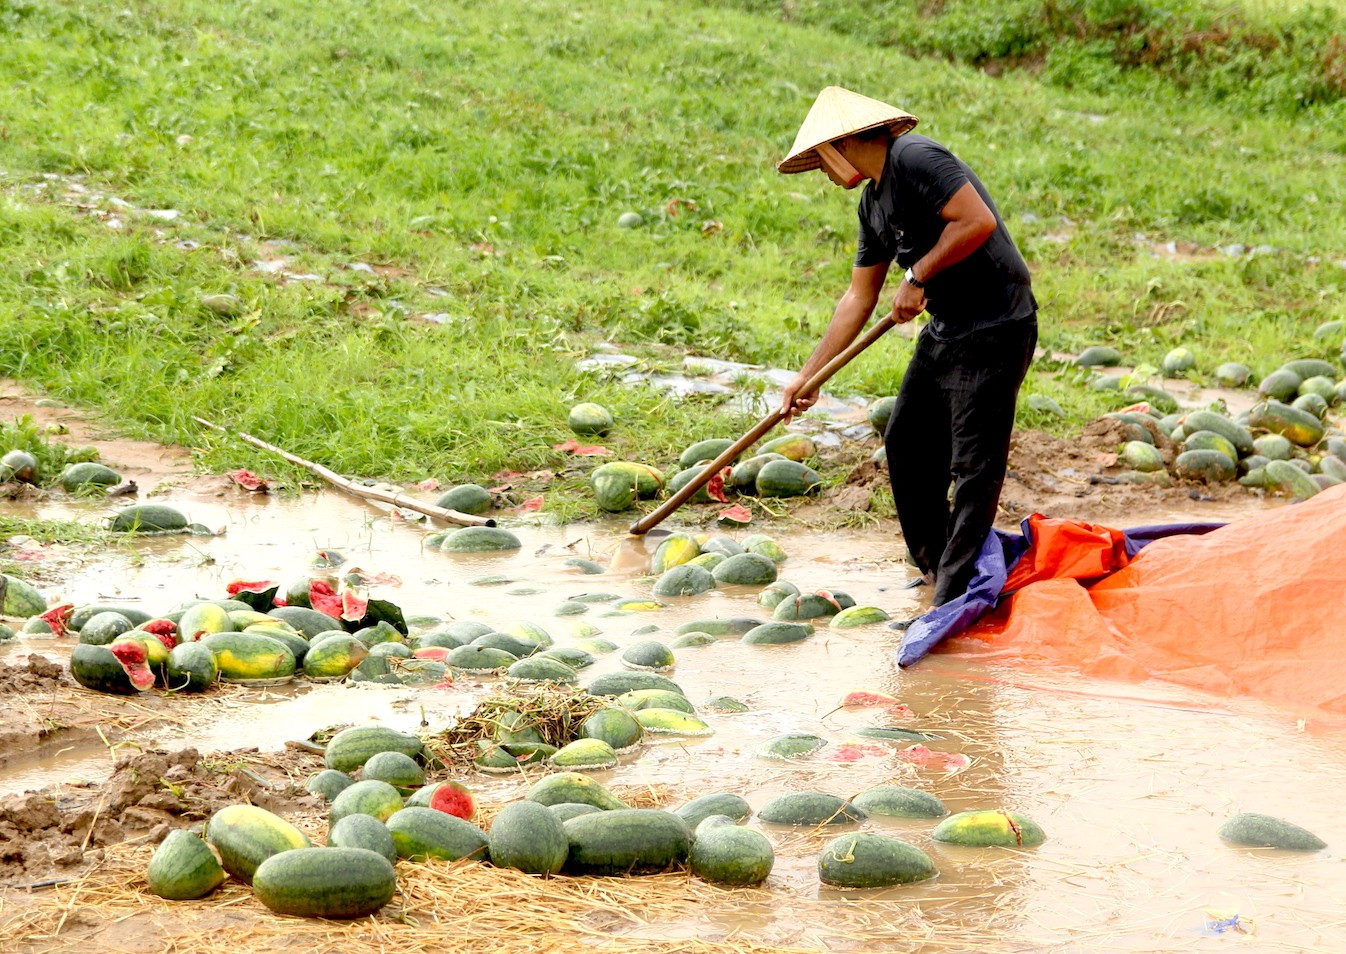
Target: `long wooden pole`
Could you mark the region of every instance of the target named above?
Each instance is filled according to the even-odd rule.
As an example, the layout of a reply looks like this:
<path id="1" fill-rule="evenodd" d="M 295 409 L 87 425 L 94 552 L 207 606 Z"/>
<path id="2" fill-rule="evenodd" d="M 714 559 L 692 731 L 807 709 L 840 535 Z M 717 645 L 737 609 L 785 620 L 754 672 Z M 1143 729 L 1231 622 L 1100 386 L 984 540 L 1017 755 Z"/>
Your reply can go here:
<path id="1" fill-rule="evenodd" d="M 224 433 L 232 433 L 241 440 L 258 448 L 277 454 L 288 461 L 311 471 L 342 491 L 358 497 L 383 502 L 422 513 L 449 523 L 464 526 L 497 526 L 494 519 L 447 509 L 428 504 L 396 494 L 357 485 L 320 464 L 302 458 L 244 432 L 232 431 L 199 417 L 192 418 L 202 425 Z"/>
<path id="2" fill-rule="evenodd" d="M 702 471 L 660 506 L 631 525 L 628 533 L 639 535 L 646 533 L 674 512 L 725 466 L 731 463 L 745 450 L 776 426 L 784 417 L 784 413 L 779 408 L 765 417 L 720 455 L 708 464 Z M 799 393 L 807 394 L 817 390 L 838 371 L 892 328 L 897 323 L 890 314 L 876 322 L 860 337 L 811 376 L 799 389 Z"/>

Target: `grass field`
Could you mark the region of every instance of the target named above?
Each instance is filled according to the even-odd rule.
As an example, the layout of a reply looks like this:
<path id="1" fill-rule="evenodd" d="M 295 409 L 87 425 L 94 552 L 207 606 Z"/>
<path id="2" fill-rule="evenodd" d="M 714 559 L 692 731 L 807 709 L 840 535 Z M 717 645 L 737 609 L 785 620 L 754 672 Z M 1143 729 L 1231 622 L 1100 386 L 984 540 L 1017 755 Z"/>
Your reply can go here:
<path id="1" fill-rule="evenodd" d="M 1286 358 L 1324 353 L 1312 330 L 1341 312 L 1346 273 L 1346 109 L 1339 98 L 1306 98 L 1302 63 L 1331 64 L 1333 13 L 1294 51 L 1278 47 L 1245 98 L 1230 92 L 1227 69 L 1203 91 L 1198 61 L 1177 82 L 1159 72 L 1120 66 L 1085 42 L 996 75 L 944 57 L 915 57 L 866 36 L 868 3 L 829 4 L 826 24 L 764 4 L 499 0 L 438 6 L 395 0 L 377 8 L 340 0 L 295 7 L 268 1 L 89 4 L 48 0 L 0 0 L 0 372 L 67 400 L 93 405 L 131 433 L 203 446 L 207 465 L 256 463 L 261 454 L 199 433 L 193 414 L 231 424 L 344 472 L 398 479 L 484 480 L 497 470 L 560 465 L 567 406 L 583 398 L 608 404 L 623 424 L 606 442 L 624 456 L 667 460 L 691 439 L 740 431 L 748 420 L 711 400 L 680 400 L 580 374 L 572 365 L 602 340 L 643 356 L 650 367 L 676 367 L 685 352 L 795 367 L 810 350 L 850 272 L 855 198 L 814 175 L 783 177 L 774 172 L 818 88 L 836 82 L 907 108 L 982 174 L 1034 269 L 1046 348 L 1057 353 L 1104 341 L 1151 365 L 1178 342 L 1194 349 L 1204 370 L 1231 359 L 1267 372 Z M 1060 422 L 1023 409 L 1021 423 L 1067 430 L 1108 407 L 1110 399 L 1052 374 L 1046 361 L 1025 388 L 1055 397 L 1071 416 Z M 894 338 L 837 378 L 837 388 L 874 397 L 896 390 L 910 345 Z M 616 225 L 630 210 L 644 220 L 636 229 Z M 930 37 L 958 25 L 926 23 Z"/>

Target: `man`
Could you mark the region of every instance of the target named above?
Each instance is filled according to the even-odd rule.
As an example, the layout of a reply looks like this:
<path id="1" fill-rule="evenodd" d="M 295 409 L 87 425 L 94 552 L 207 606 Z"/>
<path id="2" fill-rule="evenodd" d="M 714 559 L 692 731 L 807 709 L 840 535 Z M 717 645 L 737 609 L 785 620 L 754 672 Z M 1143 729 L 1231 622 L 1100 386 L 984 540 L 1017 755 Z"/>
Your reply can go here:
<path id="1" fill-rule="evenodd" d="M 839 87 L 823 89 L 800 129 L 791 152 L 777 167 L 786 175 L 818 168 L 848 190 L 869 179 L 860 201 L 858 248 L 850 283 L 816 349 L 784 393 L 782 410 L 788 417 L 809 408 L 818 395 L 799 393 L 806 379 L 855 340 L 875 308 L 893 262 L 903 271 L 890 306 L 893 319 L 902 324 L 927 311 L 931 320 L 920 332 L 884 437 L 890 477 L 898 518 L 911 558 L 933 589 L 932 605 L 938 606 L 964 593 L 973 576 L 975 559 L 993 524 L 1006 469 L 1018 391 L 1033 356 L 1037 338 L 1036 308 L 1029 272 L 983 184 L 967 165 L 934 140 L 909 133 L 917 117 Z"/>

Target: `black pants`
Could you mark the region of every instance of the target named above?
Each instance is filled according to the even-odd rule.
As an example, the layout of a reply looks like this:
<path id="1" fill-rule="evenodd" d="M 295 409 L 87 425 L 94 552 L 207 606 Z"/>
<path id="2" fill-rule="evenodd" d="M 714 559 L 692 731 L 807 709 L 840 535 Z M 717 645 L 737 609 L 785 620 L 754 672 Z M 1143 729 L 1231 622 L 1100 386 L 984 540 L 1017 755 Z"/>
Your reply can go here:
<path id="1" fill-rule="evenodd" d="M 964 593 L 973 575 L 976 558 L 994 522 L 1006 470 L 1018 391 L 1033 355 L 1037 339 L 1036 317 L 998 325 L 951 341 L 937 341 L 925 330 L 920 335 L 884 436 L 890 480 L 901 529 L 913 561 L 920 570 L 936 577 L 932 605 L 940 605 Z M 953 483 L 952 510 L 948 490 Z"/>

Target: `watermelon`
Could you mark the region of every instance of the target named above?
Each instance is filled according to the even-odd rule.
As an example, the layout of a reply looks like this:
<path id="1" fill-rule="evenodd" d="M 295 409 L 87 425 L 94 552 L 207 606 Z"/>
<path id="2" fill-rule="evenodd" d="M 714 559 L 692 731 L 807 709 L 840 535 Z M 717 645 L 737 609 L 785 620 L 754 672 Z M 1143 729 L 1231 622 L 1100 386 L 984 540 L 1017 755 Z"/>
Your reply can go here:
<path id="1" fill-rule="evenodd" d="M 357 918 L 374 914 L 391 900 L 396 888 L 396 877 L 392 864 L 379 852 L 360 847 L 329 847 L 325 848 L 304 848 L 283 852 L 267 859 L 258 866 L 252 882 L 254 892 L 266 907 L 279 914 L 304 917 L 339 918 Z"/>
<path id="2" fill-rule="evenodd" d="M 549 764 L 558 768 L 577 771 L 595 771 L 613 768 L 617 763 L 617 756 L 613 747 L 603 740 L 590 738 L 581 738 L 568 743 L 550 756 L 548 760 Z"/>
<path id="3" fill-rule="evenodd" d="M 697 648 L 712 645 L 718 641 L 716 637 L 710 634 L 702 632 L 689 632 L 676 637 L 669 645 L 671 649 L 690 648 Z"/>
<path id="4" fill-rule="evenodd" d="M 375 817 L 364 814 L 352 814 L 343 818 L 331 827 L 328 837 L 328 847 L 361 848 L 374 851 L 386 858 L 390 862 L 396 862 L 397 856 L 392 837 L 386 825 Z"/>
<path id="5" fill-rule="evenodd" d="M 1313 358 L 1304 358 L 1285 362 L 1280 369 L 1297 375 L 1301 380 L 1316 376 L 1325 376 L 1335 378 L 1339 371 L 1338 367 L 1328 360 Z"/>
<path id="6" fill-rule="evenodd" d="M 539 658 L 551 659 L 562 663 L 576 670 L 589 667 L 595 663 L 595 658 L 590 652 L 578 646 L 555 646 L 538 654 Z"/>
<path id="7" fill-rule="evenodd" d="M 344 729 L 333 736 L 326 746 L 324 757 L 326 767 L 344 772 L 351 772 L 362 767 L 372 756 L 380 752 L 397 751 L 414 758 L 420 756 L 423 750 L 423 743 L 415 736 L 386 726 L 368 725 Z"/>
<path id="8" fill-rule="evenodd" d="M 1176 347 L 1168 352 L 1161 361 L 1161 367 L 1165 376 L 1172 377 L 1179 376 L 1195 367 L 1196 361 L 1195 356 L 1190 349 L 1183 347 Z"/>
<path id="9" fill-rule="evenodd" d="M 717 566 L 712 573 L 715 582 L 730 585 L 762 586 L 774 583 L 777 578 L 777 565 L 771 558 L 757 553 L 746 552 L 728 558 Z"/>
<path id="10" fill-rule="evenodd" d="M 36 484 L 38 475 L 38 462 L 35 456 L 27 451 L 16 449 L 4 454 L 0 459 L 0 481 L 8 482 L 12 480 Z"/>
<path id="11" fill-rule="evenodd" d="M 311 847 L 311 843 L 304 833 L 280 817 L 260 807 L 242 804 L 235 804 L 224 807 L 213 814 L 207 823 L 205 835 L 206 842 L 218 852 L 224 869 L 231 875 L 246 883 L 251 883 L 257 867 L 269 857 L 291 849 Z"/>
<path id="12" fill-rule="evenodd" d="M 1199 450 L 1216 450 L 1224 454 L 1232 461 L 1236 462 L 1238 458 L 1238 452 L 1231 442 L 1221 435 L 1213 431 L 1202 430 L 1193 432 L 1189 430 L 1185 432 L 1182 446 L 1184 451 Z"/>
<path id="13" fill-rule="evenodd" d="M 70 660 L 71 675 L 79 685 L 95 691 L 116 694 L 133 695 L 151 688 L 155 678 L 146 664 L 147 655 L 142 645 L 136 644 L 122 646 L 115 653 L 110 647 L 78 644 L 72 648 Z"/>
<path id="14" fill-rule="evenodd" d="M 597 696 L 618 696 L 634 690 L 647 689 L 661 689 L 681 695 L 685 695 L 676 683 L 654 672 L 638 671 L 605 673 L 592 679 L 587 688 L 588 693 Z"/>
<path id="15" fill-rule="evenodd" d="M 475 813 L 475 799 L 466 786 L 451 780 L 447 780 L 430 787 L 429 795 L 423 806 L 415 797 L 408 800 L 408 807 L 429 807 L 464 820 L 470 820 Z"/>
<path id="16" fill-rule="evenodd" d="M 452 650 L 446 660 L 451 667 L 467 671 L 485 673 L 505 671 L 519 659 L 513 654 L 503 650 L 485 646 L 468 645 Z"/>
<path id="17" fill-rule="evenodd" d="M 115 532 L 134 532 L 143 533 L 180 531 L 188 528 L 188 520 L 182 512 L 173 507 L 162 504 L 139 504 L 127 507 L 117 512 L 110 518 L 109 529 Z"/>
<path id="18" fill-rule="evenodd" d="M 704 820 L 695 828 L 695 836 L 689 857 L 691 871 L 703 880 L 713 883 L 738 886 L 759 884 L 769 876 L 774 864 L 774 853 L 771 843 L 761 832 L 735 825 L 732 819 L 717 814 Z"/>
<path id="19" fill-rule="evenodd" d="M 708 736 L 714 733 L 709 725 L 697 717 L 677 709 L 664 709 L 656 707 L 645 707 L 634 712 L 635 720 L 649 733 L 654 734 L 693 736 Z"/>
<path id="20" fill-rule="evenodd" d="M 745 551 L 762 555 L 771 559 L 778 564 L 782 563 L 787 559 L 787 555 L 775 540 L 766 534 L 758 533 L 749 535 L 743 539 L 742 544 Z"/>
<path id="21" fill-rule="evenodd" d="M 757 477 L 762 467 L 772 460 L 785 460 L 784 455 L 776 453 L 760 453 L 738 463 L 732 468 L 728 481 L 731 487 L 740 492 L 751 493 L 755 492 Z"/>
<path id="22" fill-rule="evenodd" d="M 562 772 L 542 778 L 530 788 L 525 797 L 529 801 L 547 806 L 565 803 L 589 804 L 604 812 L 625 809 L 629 807 L 616 797 L 602 784 L 584 775 L 573 772 Z"/>
<path id="23" fill-rule="evenodd" d="M 1076 358 L 1074 362 L 1077 366 L 1086 368 L 1095 367 L 1107 367 L 1120 365 L 1123 357 L 1118 350 L 1109 346 L 1096 345 L 1085 348 Z"/>
<path id="24" fill-rule="evenodd" d="M 874 888 L 919 882 L 936 876 L 938 872 L 932 860 L 921 850 L 895 838 L 868 832 L 858 832 L 842 835 L 827 845 L 819 857 L 818 868 L 820 881 L 828 885 L 845 888 Z"/>
<path id="25" fill-rule="evenodd" d="M 742 635 L 762 624 L 763 620 L 752 618 L 717 618 L 713 619 L 701 619 L 681 624 L 673 632 L 680 635 L 689 632 L 701 632 L 716 636 Z"/>
<path id="26" fill-rule="evenodd" d="M 1006 847 L 1036 847 L 1044 842 L 1045 836 L 1042 829 L 1030 819 L 1018 813 L 998 810 L 975 810 L 962 812 L 944 819 L 931 834 L 932 840 L 950 844 L 977 847 L 999 846 Z"/>
<path id="27" fill-rule="evenodd" d="M 807 791 L 783 794 L 768 801 L 758 812 L 758 816 L 762 821 L 780 825 L 809 826 L 856 823 L 867 818 L 864 812 L 845 799 L 825 793 Z"/>
<path id="28" fill-rule="evenodd" d="M 671 495 L 677 494 L 685 486 L 697 480 L 704 471 L 704 465 L 679 470 L 668 482 L 668 490 Z M 712 500 L 709 491 L 710 483 L 708 481 L 701 484 L 695 492 L 688 499 L 692 502 L 706 503 Z"/>
<path id="29" fill-rule="evenodd" d="M 889 620 L 889 614 L 880 608 L 868 606 L 850 606 L 833 616 L 829 624 L 831 629 L 842 629 L 873 624 Z"/>
<path id="30" fill-rule="evenodd" d="M 689 564 L 703 553 L 701 546 L 695 538 L 685 533 L 673 533 L 660 542 L 650 562 L 650 574 L 659 575 L 680 565 Z M 677 488 L 671 487 L 675 492 Z"/>
<path id="31" fill-rule="evenodd" d="M 12 617 L 31 617 L 40 615 L 47 610 L 47 600 L 32 586 L 19 578 L 5 574 L 0 574 L 0 613 Z"/>
<path id="32" fill-rule="evenodd" d="M 133 629 L 135 625 L 126 617 L 117 611 L 105 611 L 92 617 L 79 629 L 79 643 L 100 646 L 108 645 L 119 636 Z"/>
<path id="33" fill-rule="evenodd" d="M 765 608 L 773 609 L 785 599 L 800 596 L 800 590 L 796 585 L 784 580 L 779 579 L 764 588 L 758 595 L 757 602 Z M 760 621 L 756 621 L 753 625 L 760 625 Z"/>
<path id="34" fill-rule="evenodd" d="M 531 683 L 553 683 L 563 685 L 574 685 L 579 681 L 575 669 L 555 657 L 538 655 L 516 661 L 509 666 L 506 671 L 508 678 Z"/>
<path id="35" fill-rule="evenodd" d="M 707 569 L 692 563 L 684 563 L 670 568 L 662 573 L 656 581 L 652 589 L 653 595 L 659 597 L 676 597 L 700 595 L 716 587 L 716 578 Z"/>
<path id="36" fill-rule="evenodd" d="M 713 816 L 721 816 L 726 817 L 737 823 L 744 821 L 751 815 L 751 807 L 740 795 L 729 793 L 710 793 L 693 799 L 674 811 L 695 832 L 702 821 Z"/>
<path id="37" fill-rule="evenodd" d="M 452 531 L 443 539 L 440 548 L 443 552 L 460 553 L 502 552 L 520 549 L 522 544 L 518 537 L 510 531 L 500 527 L 468 526 Z"/>
<path id="38" fill-rule="evenodd" d="M 170 832 L 155 850 L 146 872 L 146 879 L 152 892 L 159 897 L 169 900 L 196 900 L 211 894 L 226 878 L 226 873 L 214 854 L 200 837 L 182 828 Z"/>
<path id="39" fill-rule="evenodd" d="M 564 822 L 579 815 L 595 812 L 602 810 L 591 805 L 580 803 L 558 803 L 553 805 L 545 806 L 547 810 L 553 813 L 559 821 Z"/>
<path id="40" fill-rule="evenodd" d="M 67 493 L 74 493 L 85 490 L 102 490 L 120 483 L 122 478 L 117 472 L 102 464 L 92 461 L 69 464 L 58 478 L 58 482 Z"/>
<path id="41" fill-rule="evenodd" d="M 583 402 L 572 407 L 567 414 L 567 424 L 574 433 L 581 436 L 604 436 L 610 431 L 614 424 L 613 416 L 609 410 L 601 405 L 591 402 Z"/>
<path id="42" fill-rule="evenodd" d="M 532 801 L 524 800 L 507 804 L 495 817 L 488 833 L 488 847 L 491 863 L 501 867 L 509 867 L 533 874 L 550 875 L 559 873 L 566 862 L 569 852 L 569 840 L 560 817 L 547 807 Z"/>
<path id="43" fill-rule="evenodd" d="M 1233 362 L 1229 362 L 1218 365 L 1214 372 L 1215 382 L 1224 387 L 1236 388 L 1245 386 L 1251 377 L 1251 369 L 1241 363 Z"/>
<path id="44" fill-rule="evenodd" d="M 726 438 L 710 438 L 696 442 L 685 449 L 678 458 L 678 465 L 681 470 L 695 469 L 698 473 L 701 468 L 696 466 L 701 463 L 713 461 L 733 445 L 736 441 Z"/>
<path id="45" fill-rule="evenodd" d="M 119 613 L 138 627 L 154 618 L 151 614 L 143 610 L 129 606 L 104 604 L 85 604 L 73 610 L 67 622 L 67 628 L 72 631 L 78 631 L 91 619 L 100 613 L 112 611 Z"/>
<path id="46" fill-rule="evenodd" d="M 1310 476 L 1290 461 L 1272 460 L 1264 468 L 1267 479 L 1273 486 L 1300 499 L 1306 499 L 1317 494 L 1320 489 Z"/>
<path id="47" fill-rule="evenodd" d="M 632 749 L 640 744 L 644 736 L 644 729 L 636 719 L 625 709 L 618 707 L 605 707 L 592 713 L 584 719 L 579 728 L 580 738 L 601 740 L 609 745 L 614 751 L 619 753 Z"/>
<path id="48" fill-rule="evenodd" d="M 799 462 L 817 455 L 817 447 L 814 441 L 805 435 L 795 434 L 786 434 L 771 440 L 762 445 L 757 452 L 761 455 L 779 454 L 788 460 Z"/>
<path id="49" fill-rule="evenodd" d="M 761 497 L 782 498 L 806 495 L 820 488 L 823 480 L 818 473 L 804 464 L 789 459 L 777 461 L 771 461 L 764 465 L 758 473 L 756 486 L 757 492 Z"/>
<path id="50" fill-rule="evenodd" d="M 306 784 L 306 790 L 312 793 L 320 795 L 329 803 L 344 789 L 354 784 L 354 780 L 349 774 L 332 769 L 323 769 L 310 778 Z"/>
<path id="51" fill-rule="evenodd" d="M 916 818 L 941 818 L 948 815 L 948 810 L 942 801 L 933 795 L 917 789 L 893 785 L 879 785 L 858 794 L 851 800 L 852 804 L 869 815 Z"/>
<path id="52" fill-rule="evenodd" d="M 166 666 L 166 687 L 171 690 L 192 692 L 204 690 L 215 684 L 219 676 L 219 668 L 214 655 L 207 647 L 199 643 L 185 642 L 176 646 L 170 651 Z"/>
<path id="53" fill-rule="evenodd" d="M 495 743 L 480 739 L 477 744 L 480 752 L 473 760 L 475 766 L 479 771 L 491 773 L 502 773 L 519 771 L 523 766 L 544 762 L 557 752 L 557 747 L 544 743 Z"/>
<path id="54" fill-rule="evenodd" d="M 1213 431 L 1231 443 L 1236 451 L 1235 456 L 1244 456 L 1254 452 L 1254 443 L 1251 433 L 1245 428 L 1223 415 L 1207 410 L 1196 410 L 1186 413 L 1181 422 L 1187 435 L 1202 431 Z"/>
<path id="55" fill-rule="evenodd" d="M 296 660 L 292 651 L 282 642 L 273 637 L 257 634 L 223 632 L 207 635 L 200 641 L 214 654 L 223 681 L 253 684 L 273 684 L 290 680 L 296 670 Z"/>
<path id="56" fill-rule="evenodd" d="M 369 650 L 360 640 L 343 632 L 334 634 L 323 639 L 320 644 L 311 643 L 308 651 L 304 656 L 302 667 L 304 675 L 314 680 L 328 680 L 344 678 L 369 655 Z"/>
<path id="57" fill-rule="evenodd" d="M 392 835 L 398 857 L 419 860 L 430 858 L 452 861 L 470 857 L 480 860 L 486 856 L 488 840 L 486 834 L 470 822 L 433 808 L 406 807 L 390 816 L 385 823 Z"/>
<path id="58" fill-rule="evenodd" d="M 342 789 L 331 802 L 329 820 L 333 825 L 346 817 L 356 814 L 370 815 L 381 821 L 385 821 L 404 806 L 403 797 L 391 784 L 377 779 L 364 779 Z"/>
<path id="59" fill-rule="evenodd" d="M 647 688 L 645 689 L 636 689 L 621 693 L 616 698 L 617 704 L 627 710 L 633 711 L 645 708 L 662 708 L 673 709 L 695 715 L 696 708 L 682 693 L 660 688 Z"/>
<path id="60" fill-rule="evenodd" d="M 401 752 L 389 751 L 374 754 L 366 762 L 361 771 L 361 778 L 383 781 L 394 787 L 400 795 L 406 796 L 425 784 L 425 772 L 413 758 Z"/>
<path id="61" fill-rule="evenodd" d="M 488 490 L 476 484 L 461 484 L 449 488 L 437 498 L 435 505 L 443 509 L 474 515 L 485 513 L 492 507 L 492 499 Z"/>
<path id="62" fill-rule="evenodd" d="M 267 615 L 285 622 L 312 641 L 320 634 L 336 631 L 344 631 L 340 620 L 325 613 L 304 606 L 277 606 L 268 611 Z"/>
<path id="63" fill-rule="evenodd" d="M 871 403 L 866 412 L 867 420 L 879 435 L 884 434 L 896 404 L 896 396 L 887 396 L 878 399 Z"/>
<path id="64" fill-rule="evenodd" d="M 804 622 L 781 621 L 762 624 L 745 633 L 741 641 L 748 645 L 777 645 L 800 641 L 811 635 L 814 630 L 811 624 Z"/>
<path id="65" fill-rule="evenodd" d="M 1304 828 L 1275 817 L 1256 813 L 1242 813 L 1228 820 L 1219 830 L 1219 837 L 1233 844 L 1250 847 L 1265 847 L 1299 851 L 1316 851 L 1326 847 L 1325 842 Z"/>
<path id="66" fill-rule="evenodd" d="M 541 649 L 539 643 L 509 633 L 493 631 L 481 635 L 471 641 L 470 646 L 502 650 L 519 659 L 535 654 Z"/>
<path id="67" fill-rule="evenodd" d="M 1234 480 L 1238 474 L 1234 460 L 1222 451 L 1207 449 L 1184 450 L 1174 461 L 1174 472 L 1178 477 L 1190 480 L 1197 480 L 1210 483 Z"/>
<path id="68" fill-rule="evenodd" d="M 627 875 L 659 872 L 681 865 L 687 860 L 691 850 L 691 834 L 684 820 L 669 812 L 653 809 L 616 809 L 579 815 L 563 823 L 569 846 L 565 870 L 578 874 L 601 875 Z"/>
<path id="69" fill-rule="evenodd" d="M 770 738 L 758 748 L 756 755 L 762 758 L 787 761 L 807 758 L 823 748 L 827 743 L 825 739 L 809 733 L 790 733 Z"/>
<path id="70" fill-rule="evenodd" d="M 622 665 L 629 669 L 656 672 L 669 672 L 675 667 L 676 661 L 673 653 L 669 647 L 662 643 L 654 640 L 642 640 L 631 645 L 622 653 L 621 660 Z"/>

